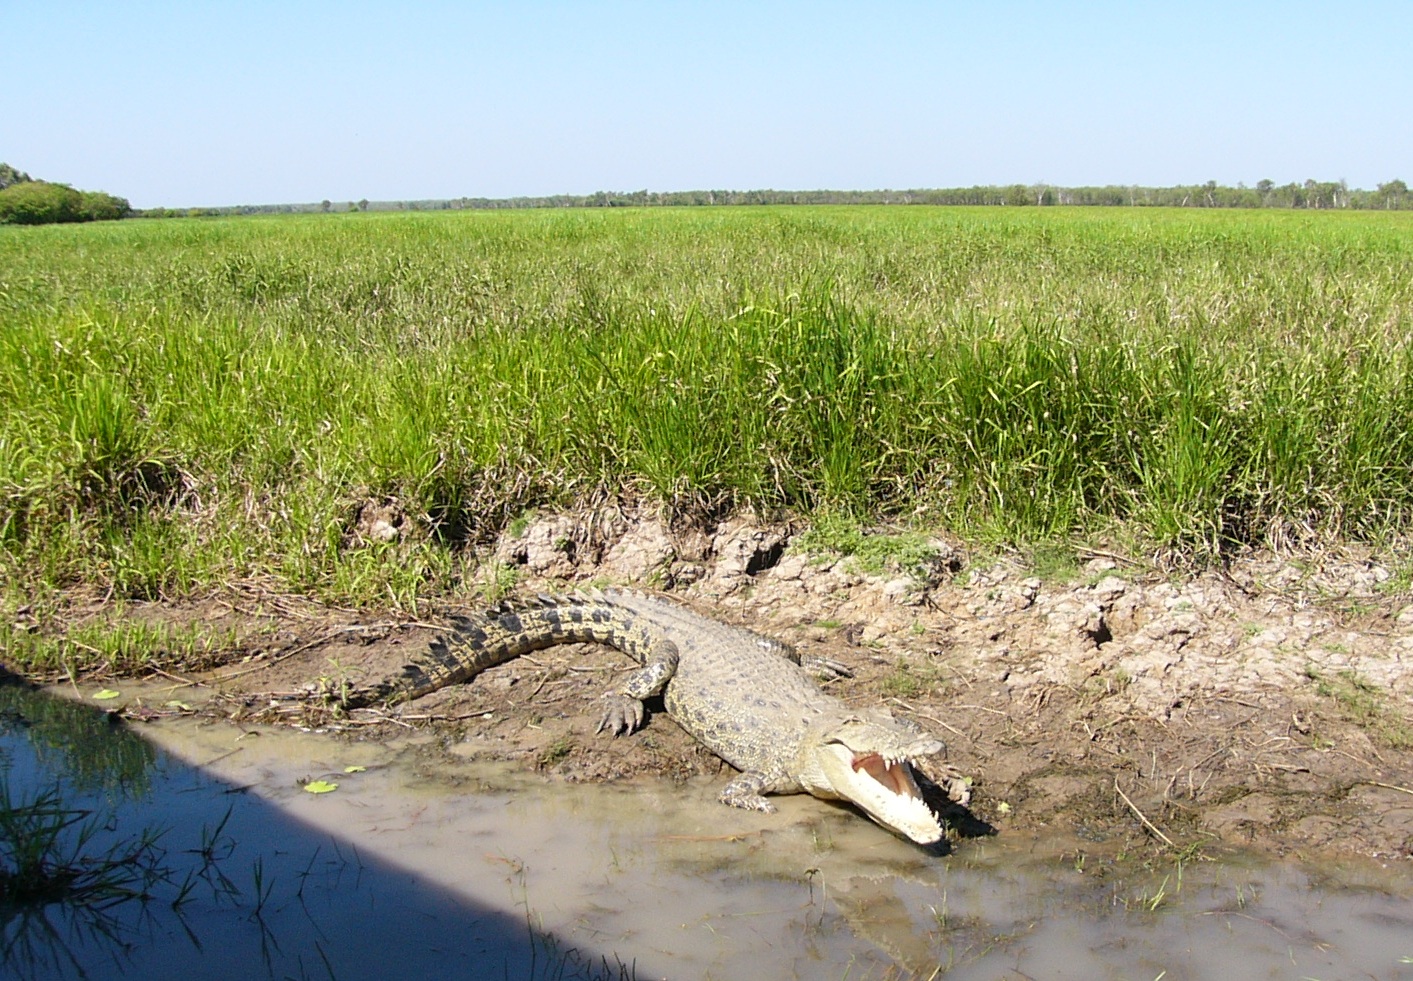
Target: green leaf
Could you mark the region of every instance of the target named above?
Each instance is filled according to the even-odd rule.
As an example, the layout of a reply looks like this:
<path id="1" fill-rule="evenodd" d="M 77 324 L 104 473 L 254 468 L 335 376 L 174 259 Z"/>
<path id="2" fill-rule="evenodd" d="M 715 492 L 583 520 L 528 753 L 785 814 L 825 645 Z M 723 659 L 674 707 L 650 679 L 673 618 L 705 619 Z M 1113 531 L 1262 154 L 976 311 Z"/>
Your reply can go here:
<path id="1" fill-rule="evenodd" d="M 120 697 L 120 692 L 115 690 L 107 689 L 103 689 L 93 694 L 92 697 L 97 700 L 108 700 Z"/>
<path id="2" fill-rule="evenodd" d="M 322 780 L 312 780 L 305 784 L 303 789 L 308 793 L 317 794 L 330 793 L 338 788 L 338 783 Z"/>
<path id="3" fill-rule="evenodd" d="M 344 772 L 348 774 L 365 772 L 367 768 L 365 766 L 357 765 L 350 765 L 345 767 Z"/>

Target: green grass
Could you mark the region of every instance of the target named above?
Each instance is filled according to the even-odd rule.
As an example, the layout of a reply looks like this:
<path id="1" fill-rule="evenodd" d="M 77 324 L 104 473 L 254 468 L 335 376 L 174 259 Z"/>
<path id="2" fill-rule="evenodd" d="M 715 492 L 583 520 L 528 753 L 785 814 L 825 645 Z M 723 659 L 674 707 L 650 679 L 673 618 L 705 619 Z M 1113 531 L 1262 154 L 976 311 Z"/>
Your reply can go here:
<path id="1" fill-rule="evenodd" d="M 1395 705 L 1390 704 L 1389 693 L 1381 687 L 1351 670 L 1341 670 L 1332 675 L 1319 672 L 1310 666 L 1305 672 L 1314 684 L 1317 694 L 1334 702 L 1346 718 L 1393 749 L 1413 749 L 1413 728 Z"/>
<path id="2" fill-rule="evenodd" d="M 946 561 L 937 543 L 924 534 L 914 531 L 888 532 L 864 528 L 857 519 L 835 512 L 820 510 L 813 515 L 811 526 L 794 540 L 794 546 L 809 554 L 837 554 L 847 558 L 851 568 L 866 574 L 880 575 L 886 572 L 907 573 L 925 581 L 938 576 Z"/>
<path id="3" fill-rule="evenodd" d="M 0 647 L 16 661 L 25 664 L 30 671 L 49 675 L 66 673 L 80 664 L 85 671 L 104 670 L 117 674 L 130 674 L 165 665 L 192 667 L 207 662 L 217 652 L 235 647 L 239 640 L 234 631 L 212 629 L 201 623 L 178 625 L 144 622 L 127 618 L 121 607 L 102 618 L 74 625 L 59 634 L 19 628 L 0 622 Z"/>
<path id="4" fill-rule="evenodd" d="M 892 672 L 883 678 L 880 689 L 885 695 L 896 698 L 911 699 L 929 694 L 944 686 L 945 682 L 939 669 L 929 662 L 911 662 L 899 659 L 896 663 Z"/>
<path id="5" fill-rule="evenodd" d="M 693 509 L 759 507 L 846 515 L 866 524 L 899 517 L 976 541 L 1075 542 L 1121 525 L 1128 539 L 1202 560 L 1235 543 L 1346 538 L 1380 541 L 1406 532 L 1413 512 L 1413 363 L 1413 215 L 1399 214 L 805 207 L 698 210 L 334 215 L 0 229 L 0 565 L 11 606 L 88 585 L 128 598 L 188 597 L 241 579 L 338 600 L 406 607 L 475 579 L 472 549 L 527 513 L 607 497 Z M 417 533 L 369 546 L 353 530 L 366 500 L 396 501 Z"/>

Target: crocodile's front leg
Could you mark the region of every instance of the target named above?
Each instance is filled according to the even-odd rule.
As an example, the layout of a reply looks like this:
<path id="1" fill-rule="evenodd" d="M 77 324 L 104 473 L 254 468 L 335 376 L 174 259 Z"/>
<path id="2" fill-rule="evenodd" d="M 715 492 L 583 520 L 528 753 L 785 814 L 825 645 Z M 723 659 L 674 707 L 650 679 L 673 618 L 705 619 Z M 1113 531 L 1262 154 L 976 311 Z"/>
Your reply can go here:
<path id="1" fill-rule="evenodd" d="M 764 791 L 772 789 L 777 780 L 761 771 L 748 771 L 740 774 L 726 785 L 718 797 L 721 802 L 730 806 L 767 813 L 774 813 L 777 808 L 764 797 Z"/>
<path id="2" fill-rule="evenodd" d="M 645 699 L 661 693 L 676 671 L 679 661 L 678 647 L 667 638 L 658 636 L 652 639 L 643 654 L 643 667 L 631 673 L 618 691 L 604 695 L 605 708 L 595 732 L 608 731 L 615 736 L 630 733 L 643 725 L 645 714 L 643 703 Z"/>

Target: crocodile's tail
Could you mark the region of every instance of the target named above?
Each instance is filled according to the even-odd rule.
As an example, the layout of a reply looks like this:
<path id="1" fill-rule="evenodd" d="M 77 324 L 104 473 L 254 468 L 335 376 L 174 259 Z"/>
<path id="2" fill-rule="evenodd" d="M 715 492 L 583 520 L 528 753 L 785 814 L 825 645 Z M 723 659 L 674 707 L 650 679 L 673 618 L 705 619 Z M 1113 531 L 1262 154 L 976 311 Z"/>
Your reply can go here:
<path id="1" fill-rule="evenodd" d="M 641 664 L 648 663 L 665 639 L 645 616 L 597 592 L 592 595 L 538 595 L 527 600 L 507 601 L 486 612 L 460 615 L 452 630 L 440 637 L 395 674 L 373 685 L 352 691 L 343 703 L 348 707 L 410 701 L 447 686 L 467 681 L 485 670 L 529 652 L 563 644 L 594 642 L 610 646 L 634 657 Z"/>

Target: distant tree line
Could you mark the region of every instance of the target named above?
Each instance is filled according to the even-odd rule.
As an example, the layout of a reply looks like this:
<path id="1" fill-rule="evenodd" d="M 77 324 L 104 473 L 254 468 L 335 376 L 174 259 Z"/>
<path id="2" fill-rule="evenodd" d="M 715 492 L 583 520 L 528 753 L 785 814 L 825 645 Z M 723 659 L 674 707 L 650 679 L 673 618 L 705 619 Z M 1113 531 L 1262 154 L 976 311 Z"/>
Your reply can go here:
<path id="1" fill-rule="evenodd" d="M 855 191 L 822 190 L 808 191 L 751 190 L 747 191 L 710 190 L 677 192 L 600 192 L 582 196 L 565 195 L 503 199 L 465 198 L 421 205 L 425 207 L 490 209 L 494 208 L 823 204 L 903 204 L 1029 206 L 1075 205 L 1086 206 L 1161 206 L 1168 207 L 1413 209 L 1413 198 L 1403 180 L 1393 180 L 1372 191 L 1352 189 L 1343 181 L 1277 184 L 1263 179 L 1255 187 L 1218 185 L 1214 180 L 1204 184 L 1167 187 L 1120 186 L 1068 187 L 1047 184 L 974 186 L 966 188 Z"/>
<path id="2" fill-rule="evenodd" d="M 1413 196 L 1403 180 L 1392 180 L 1372 190 L 1350 189 L 1344 181 L 1276 184 L 1264 179 L 1251 188 L 1243 184 L 1232 187 L 1209 181 L 1204 184 L 1156 188 L 1133 185 L 1065 187 L 1045 183 L 977 186 L 965 188 L 855 191 L 705 190 L 670 192 L 639 191 L 504 198 L 464 197 L 452 199 L 335 203 L 327 200 L 308 204 L 256 205 L 182 209 L 153 209 L 138 213 L 150 217 L 166 217 L 380 211 L 493 210 L 497 209 L 824 204 L 914 204 L 1004 206 L 1130 206 L 1232 208 L 1360 209 L 1413 210 Z"/>
<path id="3" fill-rule="evenodd" d="M 77 190 L 67 185 L 37 180 L 7 164 L 0 162 L 0 224 L 39 224 L 119 219 L 132 214 L 128 200 L 102 192 Z"/>

